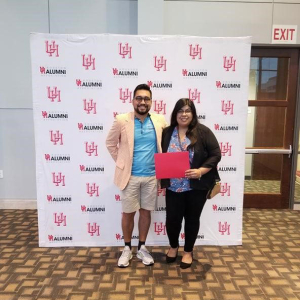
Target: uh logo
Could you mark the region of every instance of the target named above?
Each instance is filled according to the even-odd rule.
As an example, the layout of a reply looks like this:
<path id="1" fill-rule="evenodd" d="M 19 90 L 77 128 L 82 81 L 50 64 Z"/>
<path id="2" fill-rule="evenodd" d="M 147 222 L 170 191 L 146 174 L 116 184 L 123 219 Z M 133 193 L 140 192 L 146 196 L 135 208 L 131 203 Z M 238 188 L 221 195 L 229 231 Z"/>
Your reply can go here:
<path id="1" fill-rule="evenodd" d="M 52 42 L 46 41 L 45 40 L 46 48 L 46 53 L 50 55 L 48 56 L 52 57 L 53 54 L 55 54 L 55 57 L 59 57 L 58 48 L 59 46 L 54 42 L 56 41 L 50 41 Z"/>
<path id="2" fill-rule="evenodd" d="M 192 58 L 194 60 L 197 56 L 199 60 L 202 59 L 202 46 L 201 48 L 199 44 L 194 45 L 196 46 L 190 45 L 189 46 L 189 54 Z"/>
<path id="3" fill-rule="evenodd" d="M 234 56 L 230 56 L 228 59 L 227 56 L 224 56 L 223 59 L 223 68 L 227 71 L 229 71 L 229 69 L 232 69 L 233 72 L 235 72 L 236 60 L 232 57 Z"/>
<path id="4" fill-rule="evenodd" d="M 165 115 L 166 113 L 166 102 L 165 104 L 163 100 L 155 100 L 154 103 L 154 111 L 158 114 L 160 114 Z"/>
<path id="5" fill-rule="evenodd" d="M 92 236 L 97 235 L 95 236 L 100 236 L 100 227 L 95 221 L 93 224 L 89 223 L 86 225 L 88 225 L 88 229 L 87 232 Z"/>
<path id="6" fill-rule="evenodd" d="M 230 235 L 230 224 L 226 223 L 228 222 L 221 223 L 223 222 L 218 222 L 219 226 L 219 233 L 220 231 L 221 235 L 225 235 L 223 234 L 227 233 L 227 235 Z"/>
<path id="7" fill-rule="evenodd" d="M 96 183 L 87 183 L 86 186 L 87 195 L 88 193 L 90 196 L 91 197 L 95 195 L 97 197 L 99 197 L 99 186 L 96 185 Z"/>
<path id="8" fill-rule="evenodd" d="M 57 145 L 57 143 L 60 143 L 60 145 L 63 145 L 63 134 L 58 130 L 57 129 L 55 133 L 53 130 L 50 130 L 50 141 L 53 142 L 54 145 Z"/>
<path id="9" fill-rule="evenodd" d="M 92 156 L 90 155 L 94 154 L 94 156 L 98 156 L 98 145 L 94 145 L 96 144 L 94 142 L 90 142 L 92 143 L 85 142 L 85 152 L 89 155 L 87 156 Z"/>
<path id="10" fill-rule="evenodd" d="M 159 71 L 160 71 L 162 67 L 163 69 L 161 70 L 166 71 L 166 65 L 167 61 L 162 55 L 159 59 L 157 56 L 154 56 L 154 66 L 158 72 Z"/>
<path id="11" fill-rule="evenodd" d="M 128 88 L 120 88 L 119 91 L 119 99 L 123 102 L 121 103 L 125 103 L 128 99 L 130 101 L 127 103 L 132 103 L 131 98 L 132 100 L 132 92 L 128 90 L 130 89 Z"/>
<path id="12" fill-rule="evenodd" d="M 119 42 L 119 54 L 124 60 L 125 56 L 128 56 L 129 60 L 130 59 L 132 58 L 131 54 L 132 48 L 128 43 L 125 43 L 124 47 L 121 42 L 120 44 Z"/>
<path id="13" fill-rule="evenodd" d="M 193 101 L 197 101 L 197 103 L 200 103 L 200 94 L 202 93 L 198 92 L 197 88 L 195 88 L 193 92 L 192 89 L 188 89 L 189 95 L 189 99 Z"/>
<path id="14" fill-rule="evenodd" d="M 231 103 L 231 100 L 228 100 L 226 103 L 225 100 L 222 100 L 221 103 L 222 103 L 222 107 L 221 110 L 224 114 L 225 115 L 230 114 L 228 115 L 233 115 L 233 111 L 234 105 L 235 104 Z"/>
<path id="15" fill-rule="evenodd" d="M 60 172 L 58 172 L 57 176 L 55 172 L 53 172 L 52 175 L 52 179 L 53 183 L 57 186 L 62 185 L 60 186 L 65 186 L 65 175 L 61 175 L 63 174 Z"/>
<path id="16" fill-rule="evenodd" d="M 93 99 L 91 99 L 88 101 L 85 99 L 83 99 L 84 106 L 84 110 L 88 113 L 86 114 L 90 114 L 92 112 L 94 114 L 96 114 L 97 113 L 96 108 L 96 101 L 95 103 Z"/>
<path id="17" fill-rule="evenodd" d="M 56 98 L 57 102 L 61 102 L 60 93 L 61 91 L 56 88 L 58 87 L 53 87 L 53 89 L 51 89 L 48 85 L 47 90 L 47 96 L 49 100 L 50 98 L 51 102 L 55 102 L 54 101 Z"/>
<path id="18" fill-rule="evenodd" d="M 220 148 L 222 156 L 230 156 L 232 155 L 231 151 L 232 149 L 232 145 L 229 144 L 229 142 L 223 143 L 222 141 L 220 144 Z"/>
<path id="19" fill-rule="evenodd" d="M 54 213 L 54 223 L 58 226 L 62 225 L 63 226 L 67 226 L 66 223 L 66 215 L 62 214 L 64 213 L 57 214 L 59 213 Z"/>
<path id="20" fill-rule="evenodd" d="M 85 55 L 84 53 L 82 56 L 82 66 L 86 68 L 84 69 L 87 70 L 91 67 L 91 70 L 95 70 L 95 58 L 93 58 L 91 54 Z"/>
<path id="21" fill-rule="evenodd" d="M 154 232 L 158 235 L 163 234 L 161 235 L 166 235 L 166 225 L 162 223 L 164 222 L 154 222 Z"/>

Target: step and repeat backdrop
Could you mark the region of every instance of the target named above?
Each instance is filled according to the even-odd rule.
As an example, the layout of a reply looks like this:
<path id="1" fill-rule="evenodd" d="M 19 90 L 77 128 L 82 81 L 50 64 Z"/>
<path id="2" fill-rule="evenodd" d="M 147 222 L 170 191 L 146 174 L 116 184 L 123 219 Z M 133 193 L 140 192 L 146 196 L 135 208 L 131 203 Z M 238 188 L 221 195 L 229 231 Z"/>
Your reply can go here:
<path id="1" fill-rule="evenodd" d="M 132 102 L 134 88 L 141 83 L 146 83 L 151 87 L 153 95 L 152 112 L 164 115 L 168 123 L 175 103 L 179 98 L 187 97 L 194 101 L 200 122 L 209 127 L 215 134 L 219 142 L 222 154 L 218 169 L 222 181 L 220 194 L 211 200 L 207 201 L 201 217 L 201 224 L 196 245 L 240 245 L 242 241 L 242 223 L 246 127 L 250 57 L 250 37 L 232 38 L 215 38 L 180 36 L 138 36 L 102 34 L 96 35 L 74 35 L 43 34 L 33 33 L 31 37 L 31 50 L 34 118 L 35 130 L 37 189 L 39 228 L 39 245 L 43 247 L 82 246 L 122 246 L 124 242 L 121 227 L 121 193 L 113 183 L 115 163 L 108 153 L 105 144 L 106 136 L 117 114 L 133 111 Z M 165 224 L 165 190 L 158 190 L 158 202 L 156 210 L 152 214 L 152 220 L 147 241 L 147 245 L 168 245 Z M 138 241 L 137 225 L 132 238 L 135 245 Z M 184 243 L 184 234 L 182 229 L 179 242 Z"/>

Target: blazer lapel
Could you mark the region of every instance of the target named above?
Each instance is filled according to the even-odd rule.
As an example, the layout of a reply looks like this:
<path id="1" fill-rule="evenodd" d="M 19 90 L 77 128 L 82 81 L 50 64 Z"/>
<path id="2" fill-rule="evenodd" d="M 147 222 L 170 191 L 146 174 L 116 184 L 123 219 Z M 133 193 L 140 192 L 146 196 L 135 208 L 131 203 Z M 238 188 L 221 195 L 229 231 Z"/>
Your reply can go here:
<path id="1" fill-rule="evenodd" d="M 128 114 L 128 119 L 126 120 L 125 127 L 126 132 L 127 136 L 128 144 L 129 148 L 129 152 L 132 159 L 133 155 L 134 141 L 134 113 L 132 112 Z"/>

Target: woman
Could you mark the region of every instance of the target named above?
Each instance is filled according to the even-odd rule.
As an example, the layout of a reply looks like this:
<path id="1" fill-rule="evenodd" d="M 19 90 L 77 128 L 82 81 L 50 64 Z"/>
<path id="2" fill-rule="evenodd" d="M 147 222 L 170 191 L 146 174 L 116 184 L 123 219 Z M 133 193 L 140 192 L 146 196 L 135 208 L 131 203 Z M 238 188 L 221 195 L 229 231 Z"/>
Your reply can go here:
<path id="1" fill-rule="evenodd" d="M 198 233 L 200 225 L 200 216 L 205 203 L 208 190 L 213 186 L 215 181 L 220 179 L 216 167 L 221 158 L 221 154 L 218 142 L 210 129 L 198 122 L 196 110 L 192 100 L 185 98 L 177 100 L 171 116 L 171 125 L 164 129 L 162 136 L 162 152 L 168 152 L 189 151 L 190 167 L 185 173 L 185 178 L 161 179 L 161 187 L 166 189 L 166 228 L 170 244 L 170 248 L 166 256 L 166 262 L 170 263 L 175 261 L 177 257 L 179 245 L 178 241 L 183 217 L 185 220 L 185 240 L 184 251 L 180 267 L 184 269 L 191 266 L 193 259 L 193 249 Z"/>

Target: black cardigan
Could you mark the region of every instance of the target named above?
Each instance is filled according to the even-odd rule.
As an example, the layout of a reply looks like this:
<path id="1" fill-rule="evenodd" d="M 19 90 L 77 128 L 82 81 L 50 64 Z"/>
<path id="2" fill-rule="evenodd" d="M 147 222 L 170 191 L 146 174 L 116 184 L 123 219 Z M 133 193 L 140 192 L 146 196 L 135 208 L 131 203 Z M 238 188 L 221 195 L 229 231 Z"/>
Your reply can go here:
<path id="1" fill-rule="evenodd" d="M 191 169 L 203 167 L 212 168 L 209 172 L 203 175 L 200 180 L 198 179 L 190 179 L 190 186 L 192 189 L 203 190 L 209 190 L 213 185 L 216 180 L 220 180 L 218 173 L 216 168 L 218 163 L 221 159 L 221 153 L 218 141 L 210 129 L 203 124 L 199 124 L 197 127 L 197 132 L 198 134 L 197 141 L 194 147 L 194 155 L 193 160 L 191 164 Z M 173 126 L 169 126 L 164 129 L 162 135 L 162 153 L 167 152 L 171 138 L 174 128 Z M 161 179 L 161 187 L 166 188 L 170 186 L 170 179 Z"/>

